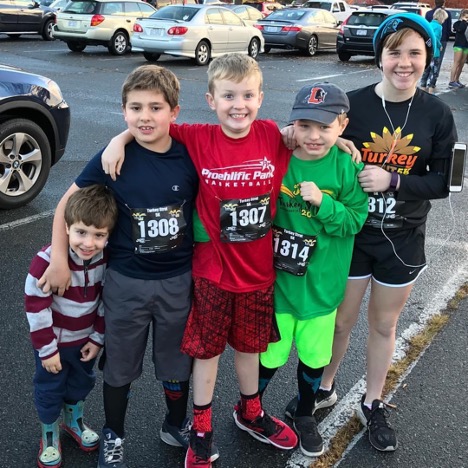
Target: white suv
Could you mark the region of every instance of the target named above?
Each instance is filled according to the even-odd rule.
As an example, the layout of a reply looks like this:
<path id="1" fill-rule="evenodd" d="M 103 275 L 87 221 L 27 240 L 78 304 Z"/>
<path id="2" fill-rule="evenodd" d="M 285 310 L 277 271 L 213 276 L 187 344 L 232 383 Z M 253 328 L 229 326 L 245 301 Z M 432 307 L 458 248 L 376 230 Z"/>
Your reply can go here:
<path id="1" fill-rule="evenodd" d="M 398 2 L 389 7 L 392 9 L 397 9 L 402 10 L 420 15 L 424 18 L 427 12 L 431 10 L 432 7 L 427 3 L 409 2 Z"/>
<path id="2" fill-rule="evenodd" d="M 74 52 L 81 52 L 89 45 L 101 45 L 106 46 L 112 55 L 122 55 L 131 50 L 131 36 L 135 20 L 140 17 L 150 17 L 156 10 L 153 6 L 140 0 L 71 0 L 62 11 L 57 13 L 54 29 L 54 38 L 59 39 L 67 43 L 68 48 Z"/>

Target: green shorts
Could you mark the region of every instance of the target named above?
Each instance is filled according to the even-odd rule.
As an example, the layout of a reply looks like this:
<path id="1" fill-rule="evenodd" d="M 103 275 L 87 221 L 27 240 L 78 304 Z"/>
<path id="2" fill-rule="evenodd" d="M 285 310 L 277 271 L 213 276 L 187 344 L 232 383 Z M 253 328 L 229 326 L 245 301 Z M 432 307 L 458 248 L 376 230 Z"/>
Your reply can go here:
<path id="1" fill-rule="evenodd" d="M 260 354 L 260 360 L 262 365 L 268 368 L 277 368 L 287 363 L 293 341 L 295 341 L 299 359 L 310 368 L 318 369 L 329 364 L 332 356 L 332 348 L 335 326 L 336 308 L 332 313 L 306 320 L 298 320 L 293 315 L 286 313 L 276 313 L 275 315 L 281 338 L 278 342 L 269 344 L 267 351 Z"/>
<path id="2" fill-rule="evenodd" d="M 468 48 L 455 46 L 453 48 L 454 52 L 461 52 L 465 55 L 468 55 Z"/>

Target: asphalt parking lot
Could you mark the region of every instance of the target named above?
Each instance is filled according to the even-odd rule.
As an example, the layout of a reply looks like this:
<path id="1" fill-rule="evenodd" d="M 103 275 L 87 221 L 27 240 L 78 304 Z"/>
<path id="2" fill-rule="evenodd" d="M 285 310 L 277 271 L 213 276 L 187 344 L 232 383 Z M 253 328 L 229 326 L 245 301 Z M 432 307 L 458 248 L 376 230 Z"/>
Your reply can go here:
<path id="1" fill-rule="evenodd" d="M 34 36 L 11 40 L 0 35 L 0 61 L 48 76 L 59 84 L 72 109 L 72 124 L 69 142 L 64 158 L 52 169 L 49 181 L 43 191 L 30 205 L 14 211 L 0 212 L 0 292 L 2 299 L 3 325 L 0 332 L 0 351 L 3 357 L 0 372 L 2 393 L 0 437 L 4 447 L 0 454 L 0 467 L 34 467 L 38 447 L 39 431 L 31 396 L 33 360 L 22 302 L 23 284 L 30 260 L 38 249 L 49 241 L 53 211 L 60 197 L 87 161 L 115 134 L 125 128 L 120 110 L 120 87 L 126 75 L 135 67 L 146 62 L 140 54 L 112 58 L 104 48 L 88 48 L 84 54 L 70 53 L 65 45 L 56 41 L 46 43 Z M 403 352 L 406 338 L 431 314 L 442 310 L 458 288 L 468 280 L 467 189 L 462 193 L 434 203 L 428 226 L 427 248 L 430 267 L 413 292 L 398 326 L 398 351 Z M 263 71 L 265 98 L 260 114 L 260 118 L 271 118 L 284 126 L 296 91 L 305 83 L 327 80 L 349 90 L 377 81 L 379 76 L 371 58 L 354 58 L 348 63 L 340 63 L 334 53 L 321 53 L 311 59 L 295 53 L 277 51 L 260 57 L 259 62 Z M 232 406 L 238 401 L 231 353 L 228 349 L 222 358 L 214 408 L 215 431 L 222 458 L 216 462 L 216 468 L 305 467 L 312 461 L 297 454 L 282 453 L 256 442 L 236 428 L 232 419 Z M 146 360 L 144 377 L 134 385 L 127 422 L 128 466 L 144 468 L 169 468 L 182 466 L 183 453 L 159 441 L 158 432 L 164 416 L 164 403 L 161 388 L 154 380 L 150 360 Z M 414 424 L 410 430 L 408 421 L 396 416 L 392 421 L 399 432 L 412 431 L 394 457 L 372 453 L 361 439 L 342 462 L 347 467 L 401 466 L 452 467 L 458 468 L 467 465 L 452 448 L 453 458 L 448 458 L 443 449 L 429 451 L 431 418 L 418 408 L 405 400 L 407 394 L 397 393 L 402 411 Z M 437 341 L 434 353 L 430 349 L 416 369 L 417 379 L 410 385 L 432 388 L 434 394 L 453 402 L 464 401 L 453 373 L 465 374 L 468 351 L 462 341 L 467 335 L 456 330 L 467 327 L 465 308 L 453 316 L 448 328 Z M 206 68 L 194 66 L 189 60 L 164 57 L 159 63 L 175 72 L 181 81 L 181 114 L 177 122 L 215 122 L 215 117 L 204 101 L 206 86 Z M 338 392 L 343 402 L 353 401 L 363 384 L 366 325 L 363 317 L 353 334 L 352 345 L 338 376 Z M 437 90 L 452 108 L 458 127 L 460 141 L 468 141 L 468 92 L 464 90 L 448 91 L 447 86 L 452 55 L 449 47 Z M 271 413 L 282 417 L 285 403 L 294 395 L 295 357 L 275 376 L 264 402 Z M 64 467 L 83 468 L 96 466 L 96 454 L 83 454 L 64 438 Z M 88 401 L 88 422 L 97 429 L 103 424 L 100 378 Z M 453 444 L 463 447 L 466 440 L 466 407 L 453 404 L 459 410 L 449 417 L 461 421 L 460 440 L 451 435 Z M 322 420 L 323 430 L 327 431 L 340 424 L 339 408 Z M 409 437 L 422 429 L 428 438 Z M 458 364 L 452 369 L 450 357 L 452 349 Z M 453 433 L 440 429 L 434 436 Z M 448 385 L 449 390 L 439 389 L 438 384 Z M 425 395 L 412 392 L 420 401 Z M 461 80 L 468 81 L 466 70 Z"/>

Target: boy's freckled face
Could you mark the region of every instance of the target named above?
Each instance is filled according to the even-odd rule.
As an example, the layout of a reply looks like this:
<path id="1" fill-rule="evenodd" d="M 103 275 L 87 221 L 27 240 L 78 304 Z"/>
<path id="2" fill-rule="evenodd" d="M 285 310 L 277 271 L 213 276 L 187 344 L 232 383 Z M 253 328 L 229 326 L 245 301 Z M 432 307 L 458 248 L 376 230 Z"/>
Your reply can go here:
<path id="1" fill-rule="evenodd" d="M 338 138 L 343 132 L 348 122 L 347 118 L 341 123 L 338 117 L 330 124 L 325 124 L 309 120 L 298 120 L 294 122 L 294 133 L 298 148 L 293 153 L 301 159 L 319 159 L 325 156 L 336 142 Z"/>
<path id="2" fill-rule="evenodd" d="M 260 76 L 253 75 L 244 79 L 238 83 L 228 80 L 216 80 L 214 94 L 207 93 L 206 98 L 209 105 L 216 113 L 224 133 L 228 136 L 234 138 L 241 138 L 247 135 L 253 122 L 256 118 L 263 99 L 263 93 L 260 89 Z"/>
<path id="3" fill-rule="evenodd" d="M 90 259 L 102 251 L 105 247 L 109 236 L 109 232 L 108 228 L 97 228 L 94 226 L 88 226 L 82 222 L 78 222 L 66 227 L 66 230 L 69 237 L 69 247 L 77 254 L 79 258 L 85 261 Z"/>
<path id="4" fill-rule="evenodd" d="M 159 152 L 163 152 L 167 151 L 171 141 L 169 134 L 169 129 L 171 122 L 174 122 L 179 112 L 179 106 L 172 110 L 162 94 L 151 90 L 133 90 L 128 93 L 126 105 L 123 108 L 123 114 L 129 130 L 138 143 L 142 146 L 153 151 Z"/>

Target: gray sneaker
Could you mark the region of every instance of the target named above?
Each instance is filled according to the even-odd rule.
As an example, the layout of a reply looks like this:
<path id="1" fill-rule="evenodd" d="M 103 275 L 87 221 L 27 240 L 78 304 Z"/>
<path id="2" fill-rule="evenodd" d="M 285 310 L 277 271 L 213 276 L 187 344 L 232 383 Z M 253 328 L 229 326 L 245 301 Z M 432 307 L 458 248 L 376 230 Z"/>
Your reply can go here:
<path id="1" fill-rule="evenodd" d="M 325 408 L 333 406 L 337 400 L 337 395 L 335 389 L 335 383 L 333 382 L 331 390 L 327 391 L 319 389 L 317 392 L 313 410 L 312 415 L 314 414 L 316 410 Z M 298 397 L 296 396 L 289 402 L 285 409 L 285 416 L 289 418 L 294 419 L 296 410 L 298 405 Z"/>
<path id="2" fill-rule="evenodd" d="M 335 382 L 333 382 L 332 387 L 329 391 L 324 390 L 320 389 L 317 392 L 314 407 L 313 413 L 319 409 L 327 408 L 332 406 L 336 403 L 337 399 L 337 395 L 335 389 Z"/>
<path id="3" fill-rule="evenodd" d="M 188 451 L 190 440 L 190 432 L 192 425 L 191 421 L 187 418 L 184 420 L 181 428 L 169 424 L 166 417 L 163 423 L 162 427 L 160 431 L 160 437 L 162 441 L 169 445 L 176 447 L 181 447 Z M 211 454 L 210 461 L 213 462 L 219 458 L 219 451 L 216 445 L 211 444 Z"/>

